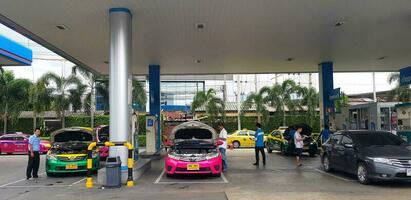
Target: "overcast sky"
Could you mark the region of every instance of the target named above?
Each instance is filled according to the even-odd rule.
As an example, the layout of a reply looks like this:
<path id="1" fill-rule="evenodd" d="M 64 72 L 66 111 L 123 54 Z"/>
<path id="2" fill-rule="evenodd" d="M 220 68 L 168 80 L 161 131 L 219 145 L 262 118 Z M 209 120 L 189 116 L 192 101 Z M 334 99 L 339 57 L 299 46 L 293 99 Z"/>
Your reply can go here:
<path id="1" fill-rule="evenodd" d="M 30 48 L 33 50 L 33 59 L 32 66 L 18 67 L 5 67 L 5 69 L 13 71 L 18 78 L 26 78 L 32 80 L 36 80 L 43 74 L 49 71 L 59 74 L 67 75 L 71 73 L 71 68 L 74 64 L 66 60 L 16 32 L 1 24 L 0 25 L 0 34 L 20 43 L 21 44 Z M 372 73 L 334 73 L 334 88 L 341 87 L 341 90 L 348 94 L 354 94 L 359 93 L 372 92 Z M 376 73 L 376 90 L 379 91 L 389 90 L 394 86 L 387 83 L 389 73 Z M 283 79 L 291 78 L 298 82 L 308 85 L 308 74 L 284 74 L 278 78 L 280 83 Z M 270 74 L 258 75 L 259 86 L 270 84 L 274 83 L 273 78 L 276 75 Z M 318 74 L 313 74 L 313 84 L 318 90 Z M 252 76 L 249 75 L 245 77 Z"/>

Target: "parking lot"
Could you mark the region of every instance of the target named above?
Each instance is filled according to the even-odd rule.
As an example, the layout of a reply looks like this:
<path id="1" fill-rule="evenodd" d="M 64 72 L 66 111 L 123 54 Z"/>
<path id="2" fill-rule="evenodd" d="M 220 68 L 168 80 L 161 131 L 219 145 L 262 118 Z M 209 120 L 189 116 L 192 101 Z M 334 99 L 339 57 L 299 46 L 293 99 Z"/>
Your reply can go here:
<path id="1" fill-rule="evenodd" d="M 298 169 L 294 166 L 294 158 L 281 156 L 277 153 L 268 154 L 267 166 L 253 167 L 254 157 L 253 149 L 238 149 L 228 152 L 229 160 L 229 171 L 220 177 L 178 177 L 170 178 L 164 175 L 162 160 L 153 161 L 151 170 L 135 183 L 134 188 L 123 187 L 119 189 L 103 189 L 97 186 L 92 189 L 85 189 L 84 184 L 85 174 L 79 174 L 72 176 L 46 177 L 44 170 L 44 157 L 43 155 L 40 170 L 40 178 L 36 181 L 26 181 L 24 177 L 27 155 L 0 155 L 0 194 L 0 199 L 44 199 L 48 196 L 62 200 L 81 197 L 81 199 L 184 199 L 301 199 L 369 199 L 375 200 L 388 198 L 397 199 L 409 199 L 411 192 L 411 183 L 379 183 L 368 186 L 359 184 L 352 175 L 337 173 L 328 174 L 320 170 L 319 156 L 312 158 L 308 156 L 304 157 L 304 166 Z"/>

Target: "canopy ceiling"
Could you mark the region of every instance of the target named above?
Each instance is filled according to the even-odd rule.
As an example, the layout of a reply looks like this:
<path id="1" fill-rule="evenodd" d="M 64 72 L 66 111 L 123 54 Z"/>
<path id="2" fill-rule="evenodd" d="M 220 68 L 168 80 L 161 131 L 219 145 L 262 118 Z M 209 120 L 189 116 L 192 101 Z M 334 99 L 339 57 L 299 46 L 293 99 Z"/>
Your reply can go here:
<path id="1" fill-rule="evenodd" d="M 0 21 L 75 63 L 102 74 L 108 74 L 109 44 L 108 9 L 114 7 L 127 7 L 133 12 L 133 57 L 132 68 L 135 75 L 147 74 L 149 64 L 161 64 L 161 74 L 205 74 L 238 73 L 310 72 L 315 72 L 319 63 L 325 61 L 333 61 L 335 71 L 392 71 L 411 65 L 411 0 L 326 0 L 159 0 L 71 0 L 67 1 L 45 0 L 39 1 L 15 0 L 1 0 L 0 5 Z M 201 22 L 205 27 L 201 30 L 195 26 Z M 66 30 L 56 29 L 57 25 L 65 26 Z M 339 21 L 342 26 L 336 26 Z"/>

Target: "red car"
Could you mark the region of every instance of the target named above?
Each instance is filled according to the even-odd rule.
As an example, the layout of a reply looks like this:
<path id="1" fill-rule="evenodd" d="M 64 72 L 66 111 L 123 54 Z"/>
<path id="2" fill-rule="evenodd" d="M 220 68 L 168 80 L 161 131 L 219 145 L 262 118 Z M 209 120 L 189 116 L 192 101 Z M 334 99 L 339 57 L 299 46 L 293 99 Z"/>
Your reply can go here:
<path id="1" fill-rule="evenodd" d="M 103 142 L 110 141 L 109 138 L 109 126 L 107 125 L 102 125 L 95 128 L 95 132 L 97 136 L 97 141 L 99 142 Z M 103 146 L 98 148 L 100 149 L 99 150 L 100 160 L 104 160 L 104 162 L 109 155 L 109 147 Z"/>
<path id="2" fill-rule="evenodd" d="M 22 154 L 27 154 L 28 152 L 28 145 L 29 135 L 25 134 L 7 134 L 0 136 L 0 154 L 3 153 L 11 154 L 15 153 Z M 49 146 L 49 142 L 45 140 L 41 140 L 40 147 L 40 153 L 44 154 L 48 152 Z"/>

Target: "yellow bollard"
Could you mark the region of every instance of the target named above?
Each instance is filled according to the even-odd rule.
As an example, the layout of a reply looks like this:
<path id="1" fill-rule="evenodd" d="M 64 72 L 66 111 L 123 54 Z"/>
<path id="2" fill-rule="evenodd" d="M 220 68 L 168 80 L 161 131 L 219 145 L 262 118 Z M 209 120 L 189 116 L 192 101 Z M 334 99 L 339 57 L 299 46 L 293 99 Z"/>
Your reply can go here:
<path id="1" fill-rule="evenodd" d="M 133 187 L 134 186 L 134 182 L 132 181 L 127 181 L 127 187 Z"/>
<path id="2" fill-rule="evenodd" d="M 88 177 L 86 181 L 86 188 L 92 188 L 93 186 L 92 178 L 90 177 Z"/>

